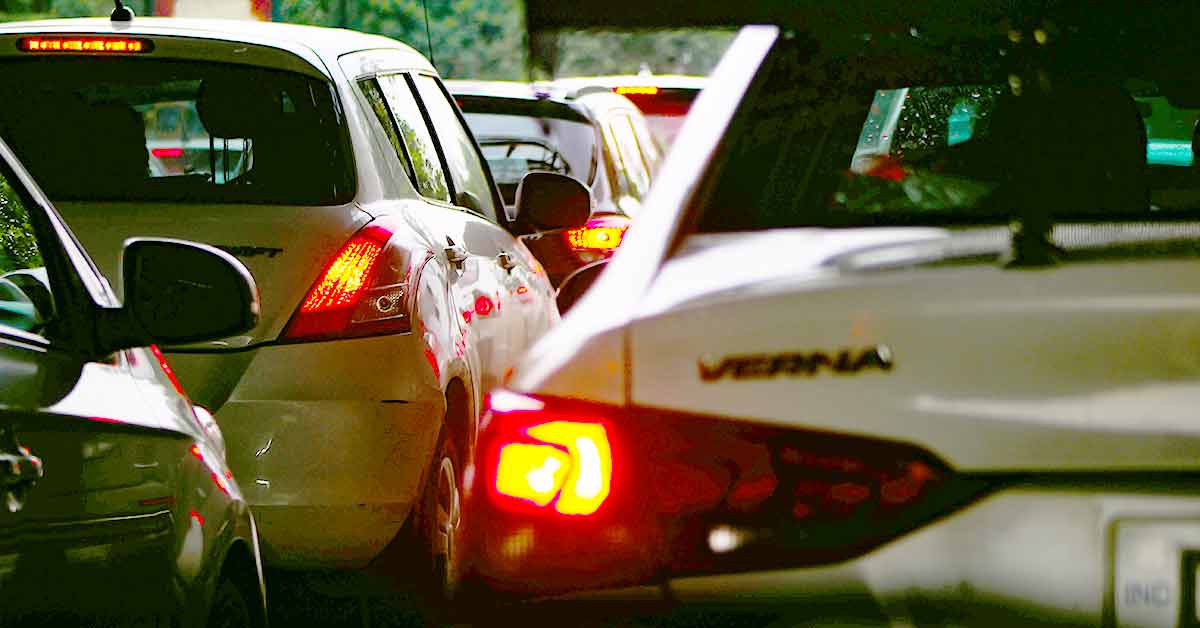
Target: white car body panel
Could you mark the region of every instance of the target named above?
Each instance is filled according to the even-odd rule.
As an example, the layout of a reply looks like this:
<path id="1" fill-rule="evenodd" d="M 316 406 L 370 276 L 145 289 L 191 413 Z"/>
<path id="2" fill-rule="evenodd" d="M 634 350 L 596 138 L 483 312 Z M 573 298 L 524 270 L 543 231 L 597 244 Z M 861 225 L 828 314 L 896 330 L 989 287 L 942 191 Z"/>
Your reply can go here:
<path id="1" fill-rule="evenodd" d="M 824 263 L 827 257 L 885 240 L 885 229 L 722 236 L 718 245 L 674 257 L 665 264 L 647 300 L 651 313 L 630 325 L 631 404 L 891 438 L 922 445 L 959 470 L 1195 469 L 1200 463 L 1200 427 L 1191 410 L 1200 399 L 1200 387 L 1190 380 L 1200 374 L 1200 297 L 1195 296 L 1197 269 L 1191 260 L 1067 265 L 1042 271 L 1010 271 L 993 265 L 840 272 Z M 895 365 L 888 371 L 869 370 L 843 375 L 824 370 L 810 376 L 724 377 L 714 382 L 701 379 L 699 362 L 716 364 L 724 357 L 821 351 L 835 356 L 840 349 L 889 346 Z"/>
<path id="2" fill-rule="evenodd" d="M 60 202 L 60 211 L 118 290 L 120 282 L 117 272 L 122 244 L 133 232 L 155 237 L 185 238 L 229 248 L 253 273 L 260 291 L 262 314 L 258 327 L 240 336 L 203 344 L 213 348 L 240 348 L 277 338 L 304 296 L 327 264 L 351 235 L 370 220 L 371 216 L 353 205 L 320 207 L 220 204 L 125 203 Z"/>

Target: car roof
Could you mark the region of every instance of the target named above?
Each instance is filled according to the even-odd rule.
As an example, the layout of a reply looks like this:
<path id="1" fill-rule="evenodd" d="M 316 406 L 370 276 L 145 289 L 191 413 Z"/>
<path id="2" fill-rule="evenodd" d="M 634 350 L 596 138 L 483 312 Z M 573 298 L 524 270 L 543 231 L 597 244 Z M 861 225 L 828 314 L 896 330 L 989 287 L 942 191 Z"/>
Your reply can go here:
<path id="1" fill-rule="evenodd" d="M 539 100 L 548 98 L 548 94 L 543 90 L 539 90 L 529 83 L 510 81 L 458 80 L 444 80 L 447 89 L 453 94 L 468 96 L 491 97 L 511 99 Z"/>
<path id="2" fill-rule="evenodd" d="M 408 57 L 407 62 L 411 67 L 435 71 L 422 54 L 401 42 L 390 38 L 344 29 L 250 20 L 176 18 L 168 17 L 135 17 L 131 23 L 115 23 L 106 18 L 83 18 L 25 21 L 0 24 L 0 36 L 24 33 L 78 33 L 155 35 L 207 39 L 269 46 L 296 52 L 300 49 L 307 49 L 326 59 L 331 60 L 348 53 L 374 49 L 392 49 Z"/>
<path id="3" fill-rule="evenodd" d="M 556 118 L 594 124 L 595 120 L 590 108 L 579 103 L 554 96 L 527 83 L 499 81 L 446 80 L 446 87 L 456 98 L 465 113 L 490 113 L 545 118 Z"/>

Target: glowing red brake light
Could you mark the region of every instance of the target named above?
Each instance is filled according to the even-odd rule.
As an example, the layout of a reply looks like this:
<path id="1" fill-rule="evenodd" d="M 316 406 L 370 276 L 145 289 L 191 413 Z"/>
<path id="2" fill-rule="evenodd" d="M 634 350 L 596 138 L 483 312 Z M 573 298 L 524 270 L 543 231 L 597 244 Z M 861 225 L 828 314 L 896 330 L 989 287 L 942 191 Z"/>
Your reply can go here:
<path id="1" fill-rule="evenodd" d="M 597 511 L 609 495 L 612 481 L 612 453 L 605 429 L 601 424 L 566 421 L 555 421 L 527 427 L 524 432 L 533 442 L 529 443 L 517 442 L 500 447 L 495 476 L 497 493 L 544 507 L 554 502 L 555 511 L 568 515 L 590 515 Z"/>
<path id="2" fill-rule="evenodd" d="M 91 53 L 114 54 L 143 54 L 154 50 L 154 41 L 144 38 L 135 38 L 115 36 L 46 35 L 18 38 L 17 46 L 19 51 L 37 53 Z"/>
<path id="3" fill-rule="evenodd" d="M 655 95 L 659 93 L 659 88 L 655 86 L 619 86 L 613 89 L 617 94 L 626 95 L 634 94 L 635 95 Z"/>
<path id="4" fill-rule="evenodd" d="M 154 157 L 163 158 L 177 158 L 183 156 L 183 149 L 178 147 L 170 148 L 164 148 L 160 147 L 151 149 L 151 153 Z"/>
<path id="5" fill-rule="evenodd" d="M 493 419 L 505 414 L 520 416 L 520 427 L 512 426 L 506 436 L 495 442 L 492 467 L 494 494 L 502 505 L 517 507 L 551 508 L 562 515 L 585 516 L 595 514 L 607 500 L 613 488 L 613 451 L 608 432 L 602 421 L 589 416 L 574 416 L 568 412 L 545 412 L 536 399 L 499 391 L 488 400 Z"/>
<path id="6" fill-rule="evenodd" d="M 490 394 L 480 430 L 478 467 L 469 467 L 470 486 L 478 482 L 482 490 L 466 489 L 475 508 L 482 508 L 489 521 L 470 542 L 478 550 L 489 578 L 502 586 L 544 594 L 596 586 L 627 586 L 668 575 L 693 575 L 830 564 L 861 555 L 966 504 L 991 488 L 990 481 L 958 476 L 931 454 L 911 444 L 815 430 L 766 425 L 723 418 L 500 391 Z"/>
<path id="7" fill-rule="evenodd" d="M 346 244 L 325 270 L 301 306 L 301 312 L 306 313 L 328 311 L 345 308 L 353 304 L 371 276 L 375 263 L 383 249 L 382 243 L 360 234 Z"/>
<path id="8" fill-rule="evenodd" d="M 409 330 L 408 289 L 410 280 L 407 253 L 398 249 L 389 249 L 389 241 L 393 233 L 389 228 L 371 224 L 356 234 L 339 250 L 317 278 L 281 336 L 282 341 L 289 342 L 403 332 Z"/>
<path id="9" fill-rule="evenodd" d="M 567 245 L 577 252 L 600 252 L 608 254 L 620 246 L 629 224 L 629 219 L 619 216 L 607 216 L 591 219 L 582 227 L 565 230 L 564 235 Z"/>

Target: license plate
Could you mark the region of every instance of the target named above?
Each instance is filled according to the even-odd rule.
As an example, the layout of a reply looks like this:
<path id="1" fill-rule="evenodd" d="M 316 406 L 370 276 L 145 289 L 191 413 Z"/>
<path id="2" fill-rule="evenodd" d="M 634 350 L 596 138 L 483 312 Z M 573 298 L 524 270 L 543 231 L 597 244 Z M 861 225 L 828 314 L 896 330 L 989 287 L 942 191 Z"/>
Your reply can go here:
<path id="1" fill-rule="evenodd" d="M 1200 565 L 1200 521 L 1194 520 L 1158 521 L 1124 521 L 1117 524 L 1115 542 L 1113 596 L 1115 605 L 1116 625 L 1123 627 L 1166 627 L 1198 625 L 1196 603 L 1197 569 Z"/>

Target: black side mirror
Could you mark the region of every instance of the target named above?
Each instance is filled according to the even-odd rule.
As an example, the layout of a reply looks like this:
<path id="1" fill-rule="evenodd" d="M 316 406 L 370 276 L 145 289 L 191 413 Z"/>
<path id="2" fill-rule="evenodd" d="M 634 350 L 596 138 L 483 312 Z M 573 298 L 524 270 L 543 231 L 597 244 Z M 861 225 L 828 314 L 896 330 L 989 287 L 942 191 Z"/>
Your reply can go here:
<path id="1" fill-rule="evenodd" d="M 229 254 L 210 246 L 180 240 L 140 238 L 125 241 L 121 266 L 125 302 L 119 313 L 124 316 L 109 317 L 111 328 L 101 330 L 103 349 L 112 350 L 151 343 L 176 344 L 218 339 L 248 330 L 258 323 L 260 312 L 258 293 L 253 278 L 243 264 Z"/>
<path id="2" fill-rule="evenodd" d="M 518 220 L 539 231 L 570 228 L 583 226 L 591 215 L 591 198 L 589 189 L 574 178 L 556 173 L 544 172 L 528 172 L 522 179 L 516 191 L 516 212 Z"/>

